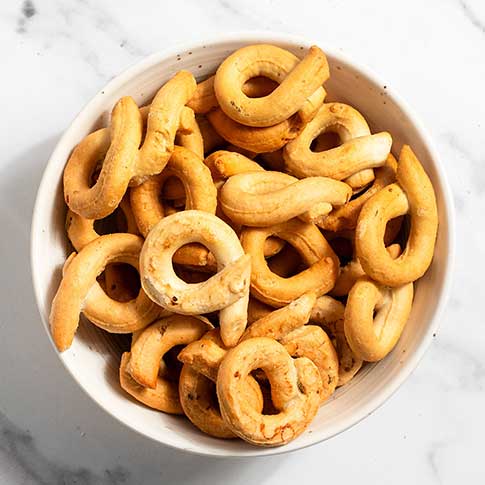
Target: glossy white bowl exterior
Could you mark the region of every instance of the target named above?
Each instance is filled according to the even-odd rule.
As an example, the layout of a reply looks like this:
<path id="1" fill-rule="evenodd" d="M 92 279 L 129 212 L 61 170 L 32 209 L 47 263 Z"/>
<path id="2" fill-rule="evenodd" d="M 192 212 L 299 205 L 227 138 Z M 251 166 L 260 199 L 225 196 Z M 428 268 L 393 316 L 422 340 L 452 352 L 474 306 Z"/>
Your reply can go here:
<path id="1" fill-rule="evenodd" d="M 415 299 L 410 320 L 398 344 L 391 354 L 378 363 L 366 366 L 351 383 L 342 388 L 322 407 L 313 423 L 300 437 L 284 447 L 274 448 L 255 448 L 241 441 L 215 439 L 201 433 L 185 419 L 153 411 L 131 399 L 118 386 L 119 346 L 92 324 L 82 322 L 71 348 L 58 356 L 79 385 L 103 408 L 125 425 L 158 442 L 177 448 L 201 454 L 224 456 L 250 456 L 274 454 L 303 448 L 334 436 L 369 415 L 391 395 L 415 368 L 436 331 L 450 285 L 454 247 L 453 214 L 450 192 L 437 154 L 428 135 L 407 105 L 387 86 L 367 70 L 346 59 L 343 55 L 319 43 L 327 54 L 331 68 L 331 77 L 326 86 L 330 99 L 346 102 L 357 108 L 367 119 L 373 131 L 388 130 L 394 138 L 393 151 L 396 155 L 404 143 L 410 144 L 422 162 L 432 181 L 437 195 L 440 223 L 434 260 L 429 270 L 416 286 Z M 122 95 L 131 95 L 140 105 L 146 103 L 163 83 L 181 68 L 191 70 L 198 78 L 212 73 L 223 58 L 242 45 L 265 42 L 278 45 L 300 55 L 311 43 L 291 36 L 259 33 L 242 33 L 205 40 L 155 54 L 132 67 L 114 79 L 88 103 L 61 138 L 45 170 L 38 192 L 32 221 L 31 259 L 34 289 L 43 324 L 50 339 L 48 319 L 51 302 L 60 280 L 61 268 L 67 254 L 68 246 L 64 228 L 65 210 L 62 194 L 62 175 L 64 166 L 73 147 L 91 131 L 106 124 L 111 107 Z"/>

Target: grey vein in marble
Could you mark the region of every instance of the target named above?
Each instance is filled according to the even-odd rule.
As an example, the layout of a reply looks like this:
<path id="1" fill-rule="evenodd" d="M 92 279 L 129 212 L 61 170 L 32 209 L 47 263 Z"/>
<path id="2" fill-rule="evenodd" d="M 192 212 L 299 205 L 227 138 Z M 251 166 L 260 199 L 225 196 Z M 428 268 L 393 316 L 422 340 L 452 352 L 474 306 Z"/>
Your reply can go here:
<path id="1" fill-rule="evenodd" d="M 474 12 L 470 6 L 463 0 L 460 0 L 460 4 L 462 8 L 465 15 L 473 25 L 475 27 L 481 31 L 483 33 L 485 33 L 485 25 L 481 20 Z"/>
<path id="2" fill-rule="evenodd" d="M 130 475 L 129 471 L 121 467 L 106 469 L 102 475 L 98 475 L 91 471 L 84 468 L 71 469 L 53 462 L 45 457 L 38 448 L 38 444 L 28 431 L 22 429 L 10 422 L 6 416 L 0 412 L 0 455 L 9 465 L 9 477 L 14 479 L 15 483 L 45 485 L 118 485 L 130 483 Z"/>
<path id="3" fill-rule="evenodd" d="M 16 31 L 19 33 L 26 33 L 26 25 L 28 20 L 34 16 L 37 12 L 35 7 L 31 0 L 25 0 L 21 7 L 20 16 L 17 22 L 17 27 Z"/>
<path id="4" fill-rule="evenodd" d="M 443 483 L 440 477 L 439 469 L 437 463 L 437 456 L 436 456 L 443 445 L 443 443 L 435 442 L 431 446 L 426 456 L 428 462 L 436 482 L 439 485 Z"/>

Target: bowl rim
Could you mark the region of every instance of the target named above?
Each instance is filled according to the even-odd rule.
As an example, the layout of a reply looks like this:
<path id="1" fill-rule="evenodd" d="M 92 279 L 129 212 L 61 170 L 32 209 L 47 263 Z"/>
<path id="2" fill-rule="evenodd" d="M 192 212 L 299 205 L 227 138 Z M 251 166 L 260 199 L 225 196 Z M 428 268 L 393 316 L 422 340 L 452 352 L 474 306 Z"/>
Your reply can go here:
<path id="1" fill-rule="evenodd" d="M 440 320 L 450 293 L 455 259 L 455 216 L 451 189 L 438 152 L 429 133 L 415 112 L 403 98 L 369 68 L 348 56 L 341 48 L 335 49 L 320 40 L 314 42 L 303 37 L 279 32 L 265 31 L 239 31 L 209 36 L 198 36 L 187 42 L 175 44 L 150 55 L 134 63 L 106 83 L 80 110 L 60 137 L 44 169 L 36 195 L 33 209 L 30 236 L 30 265 L 33 286 L 37 309 L 51 345 L 64 367 L 83 391 L 87 395 L 110 416 L 127 428 L 159 444 L 198 455 L 227 458 L 277 455 L 303 449 L 329 439 L 356 425 L 383 405 L 397 390 L 412 373 L 423 357 L 439 327 Z M 299 445 L 297 439 L 291 447 L 287 445 L 273 448 L 256 448 L 242 452 L 231 450 L 223 453 L 209 449 L 204 449 L 204 445 L 195 444 L 195 448 L 187 448 L 171 441 L 162 441 L 124 421 L 84 388 L 53 342 L 48 321 L 41 312 L 42 292 L 42 284 L 35 269 L 35 249 L 38 245 L 37 239 L 40 235 L 41 218 L 40 209 L 40 200 L 50 182 L 54 168 L 53 162 L 83 115 L 87 111 L 98 101 L 105 91 L 114 91 L 128 79 L 135 78 L 143 72 L 169 57 L 206 45 L 219 45 L 232 42 L 290 44 L 305 46 L 317 44 L 328 54 L 341 62 L 351 66 L 373 82 L 385 86 L 387 94 L 405 114 L 419 132 L 428 151 L 441 186 L 444 212 L 444 218 L 447 223 L 447 229 L 444 235 L 448 251 L 445 258 L 446 267 L 442 289 L 437 302 L 435 311 L 430 320 L 429 329 L 416 346 L 410 359 L 406 360 L 386 387 L 376 393 L 368 403 L 357 410 L 336 430 L 315 437 L 305 444 Z"/>

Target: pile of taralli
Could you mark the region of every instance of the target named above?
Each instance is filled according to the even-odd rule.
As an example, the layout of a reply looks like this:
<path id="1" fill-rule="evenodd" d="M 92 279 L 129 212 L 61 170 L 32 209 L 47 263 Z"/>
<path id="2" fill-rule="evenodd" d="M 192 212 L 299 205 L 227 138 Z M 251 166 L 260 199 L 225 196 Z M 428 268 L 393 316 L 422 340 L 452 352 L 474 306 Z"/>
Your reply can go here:
<path id="1" fill-rule="evenodd" d="M 383 359 L 396 344 L 408 320 L 413 300 L 413 282 L 424 274 L 432 261 L 438 224 L 436 200 L 431 181 L 409 146 L 402 147 L 397 162 L 391 153 L 392 137 L 386 132 L 372 134 L 364 117 L 353 107 L 337 102 L 325 102 L 329 67 L 324 52 L 312 46 L 301 60 L 286 50 L 270 45 L 251 45 L 235 51 L 221 63 L 214 75 L 198 84 L 190 72 L 180 71 L 161 87 L 149 105 L 139 108 L 130 96 L 122 97 L 113 108 L 109 126 L 89 134 L 74 149 L 64 170 L 64 197 L 68 207 L 67 234 L 75 251 L 65 261 L 62 280 L 52 304 L 50 323 L 55 346 L 62 352 L 71 346 L 81 315 L 101 329 L 114 334 L 132 334 L 131 349 L 122 354 L 119 373 L 121 389 L 145 405 L 167 413 L 184 414 L 201 431 L 218 438 L 240 438 L 256 446 L 282 446 L 302 433 L 337 387 L 349 382 L 365 363 Z"/>

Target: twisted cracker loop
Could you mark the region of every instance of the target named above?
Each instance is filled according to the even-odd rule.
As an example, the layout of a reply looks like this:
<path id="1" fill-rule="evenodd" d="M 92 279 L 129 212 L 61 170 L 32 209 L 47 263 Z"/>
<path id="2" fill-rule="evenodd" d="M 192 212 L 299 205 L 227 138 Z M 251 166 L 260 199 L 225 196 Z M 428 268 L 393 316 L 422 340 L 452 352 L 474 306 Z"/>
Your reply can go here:
<path id="1" fill-rule="evenodd" d="M 339 301 L 328 295 L 318 297 L 312 309 L 310 317 L 310 321 L 326 328 L 332 328 L 337 321 L 344 318 L 344 305 Z"/>
<path id="2" fill-rule="evenodd" d="M 219 329 L 212 329 L 197 341 L 190 344 L 179 353 L 178 358 L 182 363 L 189 365 L 195 370 L 214 382 L 216 381 L 218 369 L 228 349 L 224 345 L 220 337 L 220 333 Z"/>
<path id="3" fill-rule="evenodd" d="M 374 362 L 382 359 L 393 349 L 400 337 L 410 314 L 413 298 L 413 283 L 408 283 L 399 287 L 389 288 L 384 288 L 367 278 L 362 278 L 355 283 L 349 294 L 345 311 L 345 334 L 350 347 L 355 355 L 362 360 Z"/>
<path id="4" fill-rule="evenodd" d="M 217 393 L 222 416 L 232 431 L 247 442 L 264 446 L 276 446 L 284 444 L 301 434 L 316 414 L 319 406 L 322 389 L 321 377 L 316 366 L 307 358 L 292 359 L 284 347 L 273 339 L 261 337 L 247 340 L 242 342 L 227 353 L 220 366 L 217 378 Z M 259 412 L 244 399 L 242 389 L 250 372 L 259 368 L 263 370 L 271 383 L 272 404 L 281 412 L 275 415 L 264 415 Z"/>
<path id="5" fill-rule="evenodd" d="M 244 47 L 236 51 L 225 59 L 217 69 L 214 81 L 214 89 L 219 105 L 226 115 L 235 121 L 244 125 L 254 127 L 266 127 L 273 126 L 289 118 L 300 110 L 305 103 L 306 99 L 319 89 L 329 76 L 329 69 L 325 54 L 317 46 L 312 46 L 304 59 L 300 61 L 296 56 L 283 49 L 269 45 L 260 44 Z M 248 80 L 258 76 L 263 76 L 280 83 L 271 93 L 263 97 L 251 98 L 244 94 L 242 88 Z"/>
<path id="6" fill-rule="evenodd" d="M 130 353 L 126 352 L 122 354 L 119 372 L 120 387 L 133 397 L 147 406 L 171 414 L 183 414 L 184 412 L 180 403 L 177 387 L 171 382 L 158 376 L 156 385 L 154 389 L 148 388 L 141 385 L 130 375 Z"/>
<path id="7" fill-rule="evenodd" d="M 339 103 L 327 103 L 322 106 L 314 118 L 303 129 L 297 137 L 285 146 L 283 153 L 287 170 L 292 174 L 300 178 L 312 176 L 325 176 L 340 180 L 345 179 L 365 169 L 382 166 L 390 152 L 392 137 L 386 132 L 371 135 L 365 119 L 355 110 L 349 106 Z M 331 129 L 338 133 L 343 144 L 335 148 L 319 152 L 312 152 L 310 148 L 312 142 L 319 134 Z M 363 181 L 359 177 L 357 187 Z M 364 177 L 364 182 L 369 180 Z"/>
<path id="8" fill-rule="evenodd" d="M 52 303 L 50 318 L 51 329 L 54 341 L 59 350 L 63 351 L 70 347 L 79 322 L 79 315 L 82 311 L 89 320 L 108 331 L 118 333 L 128 333 L 144 327 L 154 320 L 160 314 L 160 308 L 148 299 L 142 289 L 136 299 L 125 303 L 115 301 L 108 297 L 96 281 L 97 276 L 102 273 L 107 264 L 117 262 L 127 263 L 138 269 L 138 260 L 143 241 L 140 237 L 129 234 L 114 234 L 99 237 L 87 245 L 74 257 L 68 260 L 62 280 Z"/>
<path id="9" fill-rule="evenodd" d="M 185 207 L 189 210 L 193 209 L 215 213 L 217 204 L 217 191 L 212 181 L 210 171 L 199 157 L 186 148 L 176 146 L 164 171 L 160 174 L 150 178 L 145 182 L 137 187 L 131 188 L 130 199 L 134 216 L 141 233 L 146 237 L 150 231 L 164 216 L 163 205 L 160 200 L 160 193 L 165 181 L 170 177 L 177 177 L 183 185 L 185 196 Z"/>
<path id="10" fill-rule="evenodd" d="M 160 366 L 160 362 L 164 355 L 172 348 L 178 345 L 187 345 L 201 338 L 212 326 L 206 319 L 185 315 L 171 315 L 155 322 L 143 330 L 134 343 L 131 348 L 131 357 L 130 372 L 132 376 L 137 382 L 145 387 L 155 389 Z"/>
<path id="11" fill-rule="evenodd" d="M 146 179 L 146 177 L 160 173 L 168 162 L 174 148 L 174 141 L 180 122 L 181 115 L 185 105 L 192 96 L 196 88 L 196 83 L 192 74 L 187 71 L 179 71 L 157 92 L 150 106 L 147 121 L 146 135 L 143 144 L 140 148 L 136 163 L 133 184 L 137 185 Z"/>
<path id="12" fill-rule="evenodd" d="M 123 197 L 134 172 L 134 167 L 142 135 L 142 121 L 140 113 L 136 104 L 131 97 L 123 97 L 116 104 L 112 112 L 110 128 L 104 128 L 91 133 L 78 144 L 72 153 L 66 165 L 64 172 L 64 195 L 66 203 L 72 211 L 77 213 L 88 219 L 101 219 L 114 211 Z M 90 178 L 99 160 L 104 159 L 98 179 L 94 185 L 90 188 Z"/>
<path id="13" fill-rule="evenodd" d="M 386 186 L 365 203 L 359 216 L 355 239 L 357 257 L 367 275 L 379 283 L 389 286 L 399 286 L 414 281 L 422 276 L 429 267 L 433 256 L 438 226 L 438 218 L 436 200 L 432 184 L 422 166 L 408 145 L 405 145 L 401 150 L 397 172 L 397 183 Z M 410 233 L 405 249 L 398 258 L 393 259 L 386 250 L 383 240 L 388 221 L 406 213 L 410 214 Z"/>
<path id="14" fill-rule="evenodd" d="M 349 200 L 352 194 L 350 187 L 342 182 L 323 177 L 313 177 L 299 180 L 289 175 L 278 172 L 260 171 L 255 171 L 233 175 L 221 188 L 219 199 L 222 209 L 231 220 L 239 224 L 248 226 L 263 227 L 281 223 L 312 210 L 307 218 L 320 220 L 322 204 L 324 206 L 323 213 L 328 214 L 327 204 L 336 205 L 343 205 Z"/>
<path id="15" fill-rule="evenodd" d="M 339 262 L 337 257 L 323 236 L 315 225 L 303 222 L 298 219 L 293 219 L 284 223 L 264 228 L 244 228 L 241 234 L 241 242 L 245 252 L 251 256 L 252 263 L 251 284 L 251 293 L 261 301 L 275 307 L 283 306 L 309 291 L 315 291 L 319 296 L 331 290 L 335 283 L 338 274 Z M 303 271 L 288 278 L 282 278 L 271 271 L 264 257 L 263 249 L 265 240 L 271 236 L 276 236 L 288 242 L 299 252 L 305 262 L 309 267 Z"/>
<path id="16" fill-rule="evenodd" d="M 194 111 L 185 106 L 181 111 L 178 129 L 175 138 L 175 145 L 188 149 L 195 153 L 199 158 L 204 159 L 204 141 L 198 124 L 195 118 Z M 165 181 L 163 197 L 169 199 L 177 199 L 185 197 L 185 193 L 183 185 L 177 177 L 170 177 Z M 140 109 L 145 125 L 150 106 L 145 106 Z M 136 185 L 139 185 L 138 180 Z"/>
<path id="17" fill-rule="evenodd" d="M 204 314 L 219 310 L 221 337 L 228 347 L 235 345 L 242 334 L 247 322 L 247 309 L 251 268 L 249 256 L 245 255 L 237 236 L 230 227 L 214 215 L 202 211 L 188 210 L 164 218 L 151 230 L 146 239 L 140 257 L 140 270 L 142 286 L 150 297 L 164 308 L 183 314 Z M 172 256 L 181 246 L 194 242 L 202 243 L 213 253 L 217 263 L 218 272 L 203 283 L 188 284 L 176 276 L 172 263 Z"/>
<path id="18" fill-rule="evenodd" d="M 339 360 L 339 371 L 337 387 L 340 387 L 348 383 L 358 372 L 362 368 L 363 362 L 353 351 L 349 345 L 344 329 L 344 320 L 343 318 L 335 322 L 333 329 L 333 333 L 335 341 L 334 347 L 335 346 Z"/>

